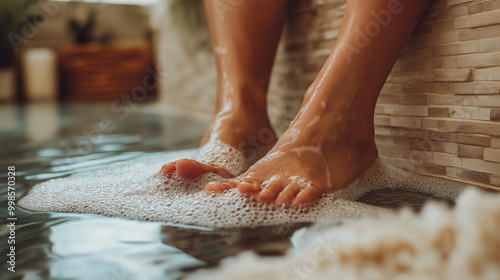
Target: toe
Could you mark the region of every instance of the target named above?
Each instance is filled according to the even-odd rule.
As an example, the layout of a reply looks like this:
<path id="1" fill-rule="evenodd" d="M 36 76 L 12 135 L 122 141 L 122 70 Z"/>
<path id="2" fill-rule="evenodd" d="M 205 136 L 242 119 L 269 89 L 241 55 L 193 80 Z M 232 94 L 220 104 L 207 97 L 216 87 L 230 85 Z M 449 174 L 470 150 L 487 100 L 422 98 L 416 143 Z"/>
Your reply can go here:
<path id="1" fill-rule="evenodd" d="M 232 182 L 209 182 L 205 187 L 205 192 L 207 193 L 218 192 L 222 192 L 236 187 L 236 183 Z"/>
<path id="2" fill-rule="evenodd" d="M 314 185 L 309 185 L 301 191 L 299 192 L 294 201 L 294 205 L 298 205 L 312 202 L 320 198 L 323 193 L 319 188 Z"/>
<path id="3" fill-rule="evenodd" d="M 293 200 L 300 191 L 301 189 L 297 183 L 293 182 L 287 186 L 283 191 L 281 191 L 276 199 L 275 203 L 278 205 L 288 204 L 293 201 Z"/>
<path id="4" fill-rule="evenodd" d="M 240 192 L 244 194 L 250 194 L 257 193 L 260 189 L 261 191 L 261 183 L 254 180 L 245 180 L 241 183 L 240 184 L 239 183 L 237 187 Z"/>
<path id="5" fill-rule="evenodd" d="M 178 160 L 175 164 L 175 169 L 177 170 L 177 174 L 182 177 L 188 179 L 192 179 L 196 178 L 200 176 L 204 173 L 204 169 L 200 163 L 196 161 L 188 159 L 180 159 L 182 160 Z"/>
<path id="6" fill-rule="evenodd" d="M 276 181 L 273 181 L 259 193 L 258 197 L 261 201 L 266 202 L 270 202 L 274 200 L 283 189 L 283 187 L 281 183 Z"/>
<path id="7" fill-rule="evenodd" d="M 174 170 L 177 170 L 178 175 L 184 178 L 189 179 L 194 179 L 206 173 L 212 173 L 217 174 L 225 178 L 230 178 L 234 177 L 232 174 L 222 168 L 216 167 L 193 160 L 189 159 L 181 159 L 175 163 Z"/>
<path id="8" fill-rule="evenodd" d="M 171 162 L 173 163 L 170 163 L 163 165 L 159 172 L 154 176 L 162 175 L 166 175 L 174 171 L 175 171 L 175 166 L 176 162 Z"/>

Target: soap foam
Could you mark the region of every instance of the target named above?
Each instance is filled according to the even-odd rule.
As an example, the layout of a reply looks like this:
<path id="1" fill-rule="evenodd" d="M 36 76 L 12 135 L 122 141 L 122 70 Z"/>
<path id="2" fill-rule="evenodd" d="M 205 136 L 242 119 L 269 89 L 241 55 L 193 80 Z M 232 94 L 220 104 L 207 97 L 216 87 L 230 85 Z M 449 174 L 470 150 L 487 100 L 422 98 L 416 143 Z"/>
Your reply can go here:
<path id="1" fill-rule="evenodd" d="M 347 221 L 335 227 L 323 228 L 315 226 L 297 231 L 291 239 L 294 246 L 284 257 L 260 257 L 252 252 L 246 252 L 235 257 L 223 260 L 220 268 L 199 270 L 188 276 L 189 280 L 204 279 L 287 279 L 292 280 L 313 279 L 317 280 L 328 279 L 370 279 L 374 280 L 397 279 L 404 280 L 433 279 L 500 279 L 500 194 L 486 194 L 473 190 L 467 190 L 459 199 L 454 210 L 450 209 L 441 204 L 428 203 L 419 215 L 406 210 L 382 219 L 372 218 Z"/>
<path id="2" fill-rule="evenodd" d="M 161 176 L 154 179 L 154 175 L 164 163 L 191 156 L 197 150 L 185 150 L 146 156 L 129 162 L 111 165 L 105 168 L 77 173 L 68 177 L 50 180 L 37 185 L 24 197 L 19 202 L 19 206 L 36 211 L 90 213 L 150 221 L 158 221 L 218 228 L 255 227 L 288 224 L 317 222 L 324 224 L 334 224 L 346 218 L 375 217 L 392 212 L 386 209 L 354 201 L 367 192 L 379 189 L 405 189 L 429 194 L 449 200 L 454 200 L 466 187 L 448 181 L 407 173 L 384 164 L 378 161 L 359 178 L 345 189 L 327 194 L 309 207 L 295 209 L 258 202 L 255 198 L 243 196 L 235 189 L 216 195 L 206 195 L 203 189 L 207 182 L 226 179 L 214 174 L 207 174 L 195 180 L 184 179 L 173 173 L 172 179 Z"/>
<path id="3" fill-rule="evenodd" d="M 229 145 L 217 140 L 211 140 L 204 145 L 199 150 L 193 158 L 195 160 L 202 163 L 209 164 L 213 166 L 221 167 L 235 176 L 239 175 L 249 167 L 249 164 L 242 152 L 236 149 Z"/>

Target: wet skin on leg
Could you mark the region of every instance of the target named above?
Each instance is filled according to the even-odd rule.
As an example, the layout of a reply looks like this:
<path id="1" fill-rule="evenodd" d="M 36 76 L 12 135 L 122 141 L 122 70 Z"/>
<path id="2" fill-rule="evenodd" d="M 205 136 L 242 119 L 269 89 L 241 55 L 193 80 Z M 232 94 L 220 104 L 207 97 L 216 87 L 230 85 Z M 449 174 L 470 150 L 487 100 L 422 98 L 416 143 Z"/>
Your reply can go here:
<path id="1" fill-rule="evenodd" d="M 235 148 L 243 153 L 249 166 L 267 153 L 277 140 L 268 118 L 266 104 L 266 98 L 272 66 L 277 47 L 286 16 L 288 0 L 266 0 L 236 1 L 232 7 L 222 7 L 218 4 L 218 0 L 204 0 L 217 66 L 217 89 L 216 114 L 201 143 L 202 147 L 208 144 L 216 145 L 221 142 Z M 231 173 L 217 160 L 205 157 L 204 163 L 189 159 L 183 159 L 167 164 L 160 169 L 160 174 L 168 175 L 176 170 L 179 176 L 190 179 L 198 177 L 205 173 L 215 173 L 227 178 L 233 177 L 240 174 L 243 170 Z"/>
<path id="2" fill-rule="evenodd" d="M 374 139 L 373 115 L 377 98 L 402 48 L 428 5 L 429 1 L 391 0 L 376 1 L 356 0 L 348 0 L 339 36 L 329 57 L 316 78 L 307 91 L 300 111 L 288 129 L 266 156 L 253 165 L 243 174 L 226 182 L 210 182 L 205 187 L 206 193 L 219 192 L 234 188 L 245 194 L 256 194 L 261 201 L 298 205 L 315 201 L 325 193 L 343 188 L 356 179 L 373 164 L 378 155 Z"/>

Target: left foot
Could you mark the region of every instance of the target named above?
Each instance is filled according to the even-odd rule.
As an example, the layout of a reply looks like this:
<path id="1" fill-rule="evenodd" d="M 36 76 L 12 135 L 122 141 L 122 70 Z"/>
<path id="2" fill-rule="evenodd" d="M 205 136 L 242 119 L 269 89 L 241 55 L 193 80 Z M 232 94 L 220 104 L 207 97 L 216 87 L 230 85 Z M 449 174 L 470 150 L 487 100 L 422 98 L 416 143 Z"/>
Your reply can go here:
<path id="1" fill-rule="evenodd" d="M 274 202 L 279 205 L 288 204 L 298 205 L 315 201 L 325 193 L 343 188 L 353 181 L 372 165 L 377 157 L 377 151 L 374 140 L 373 131 L 373 119 L 361 117 L 352 107 L 358 104 L 335 104 L 327 109 L 327 96 L 312 96 L 306 94 L 305 100 L 301 110 L 289 128 L 267 155 L 252 166 L 244 174 L 225 182 L 210 182 L 205 187 L 205 192 L 220 192 L 237 187 L 242 194 L 256 194 L 259 199 L 264 202 Z"/>

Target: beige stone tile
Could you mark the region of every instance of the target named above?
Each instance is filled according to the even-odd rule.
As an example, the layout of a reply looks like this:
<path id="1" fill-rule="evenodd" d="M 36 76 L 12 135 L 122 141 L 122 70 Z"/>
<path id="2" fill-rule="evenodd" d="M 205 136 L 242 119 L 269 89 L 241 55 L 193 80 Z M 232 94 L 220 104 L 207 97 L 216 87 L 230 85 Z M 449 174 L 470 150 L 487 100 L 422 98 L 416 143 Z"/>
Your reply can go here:
<path id="1" fill-rule="evenodd" d="M 383 111 L 383 113 L 392 115 L 411 116 L 427 116 L 427 110 L 428 110 L 427 106 L 420 106 L 400 105 L 383 105 L 385 106 L 381 106 Z"/>
<path id="2" fill-rule="evenodd" d="M 500 107 L 500 95 L 495 95 L 491 96 L 478 96 L 477 98 L 478 102 L 478 106 L 485 107 Z"/>
<path id="3" fill-rule="evenodd" d="M 414 72 L 392 72 L 388 79 L 389 82 L 397 83 L 401 83 L 412 82 L 416 80 L 416 76 Z"/>
<path id="4" fill-rule="evenodd" d="M 411 148 L 415 150 L 422 150 L 443 153 L 458 155 L 458 145 L 457 143 L 445 142 L 441 142 L 429 140 L 417 139 L 413 139 L 411 143 Z"/>
<path id="5" fill-rule="evenodd" d="M 412 139 L 411 142 L 411 149 L 416 150 L 435 151 L 435 143 L 437 142 L 433 141 L 424 139 Z"/>
<path id="6" fill-rule="evenodd" d="M 411 146 L 411 142 L 413 139 L 409 137 L 402 136 L 396 136 L 394 137 L 393 138 L 394 144 L 410 148 Z"/>
<path id="7" fill-rule="evenodd" d="M 450 108 L 444 107 L 429 107 L 428 110 L 428 116 L 431 117 L 450 117 Z"/>
<path id="8" fill-rule="evenodd" d="M 458 83 L 454 84 L 453 89 L 454 93 L 457 94 L 496 94 L 500 93 L 500 83 L 498 82 L 485 82 L 477 81 L 479 82 L 463 83 Z"/>
<path id="9" fill-rule="evenodd" d="M 429 130 L 438 130 L 439 126 L 439 124 L 438 119 L 423 119 L 421 123 L 421 127 L 424 129 Z"/>
<path id="10" fill-rule="evenodd" d="M 479 134 L 495 136 L 500 136 L 500 123 L 495 122 L 491 122 L 471 120 L 454 120 L 438 119 L 438 129 L 443 132 L 458 132 L 468 134 Z M 424 127 L 424 122 L 422 122 L 422 127 Z"/>
<path id="11" fill-rule="evenodd" d="M 454 20 L 454 29 L 470 28 L 470 23 L 471 17 L 459 17 Z M 457 32 L 457 40 L 458 38 L 458 30 Z"/>
<path id="12" fill-rule="evenodd" d="M 411 150 L 409 156 L 410 159 L 419 162 L 423 162 L 432 163 L 433 159 L 433 153 L 428 151 L 416 150 Z"/>
<path id="13" fill-rule="evenodd" d="M 375 129 L 375 134 L 378 135 L 382 135 L 391 136 L 392 134 L 392 128 L 388 127 L 376 126 Z"/>
<path id="14" fill-rule="evenodd" d="M 390 121 L 390 117 L 386 116 L 383 116 L 378 115 L 374 116 L 374 123 L 375 125 L 384 126 L 389 126 Z"/>
<path id="15" fill-rule="evenodd" d="M 416 60 L 406 60 L 398 61 L 397 63 L 400 71 L 407 72 L 420 71 L 424 70 L 424 61 L 420 59 Z"/>
<path id="16" fill-rule="evenodd" d="M 479 51 L 482 53 L 489 52 L 500 51 L 500 38 L 491 38 L 493 39 L 484 40 L 479 42 Z"/>
<path id="17" fill-rule="evenodd" d="M 487 67 L 500 65 L 500 52 L 490 52 L 486 53 L 472 54 L 470 55 L 457 57 L 457 67 L 461 68 L 472 67 L 476 68 L 481 67 Z M 497 28 L 497 32 L 500 32 Z"/>
<path id="18" fill-rule="evenodd" d="M 421 119 L 417 118 L 405 117 L 391 117 L 389 123 L 390 126 L 397 127 L 416 128 L 420 128 L 421 126 Z"/>
<path id="19" fill-rule="evenodd" d="M 401 93 L 402 89 L 402 85 L 400 84 L 390 83 L 386 83 L 382 89 L 381 91 L 381 95 L 386 94 L 396 94 Z"/>
<path id="20" fill-rule="evenodd" d="M 491 141 L 492 137 L 490 136 L 481 135 L 461 134 L 457 134 L 457 138 L 456 141 L 457 143 L 474 145 L 479 146 L 489 147 L 491 145 Z"/>
<path id="21" fill-rule="evenodd" d="M 375 136 L 375 140 L 377 145 L 395 145 L 394 138 L 392 136 L 376 135 Z"/>
<path id="22" fill-rule="evenodd" d="M 498 67 L 493 67 L 480 69 L 476 69 L 475 72 L 474 76 L 474 80 L 494 81 L 500 81 L 500 66 Z"/>
<path id="23" fill-rule="evenodd" d="M 491 109 L 490 116 L 490 120 L 493 121 L 500 121 L 500 109 Z"/>
<path id="24" fill-rule="evenodd" d="M 460 43 L 447 45 L 443 46 L 437 46 L 432 48 L 432 55 L 437 57 L 464 54 L 477 53 L 479 50 L 479 43 L 477 42 L 463 42 L 465 43 Z"/>
<path id="25" fill-rule="evenodd" d="M 432 68 L 435 69 L 444 69 L 446 68 L 453 69 L 457 67 L 457 61 L 456 57 L 444 57 L 440 58 L 437 58 L 433 60 L 432 61 Z"/>
<path id="26" fill-rule="evenodd" d="M 486 120 L 490 120 L 490 109 L 488 108 L 465 107 L 464 107 L 456 107 L 451 109 L 451 118 L 469 119 Z"/>
<path id="27" fill-rule="evenodd" d="M 477 27 L 469 29 L 460 29 L 459 34 L 459 40 L 462 41 L 474 40 L 479 39 L 490 38 L 498 36 L 498 26 L 494 25 L 490 25 L 490 26 Z"/>
<path id="28" fill-rule="evenodd" d="M 446 167 L 441 165 L 426 162 L 416 161 L 415 164 L 415 168 L 417 172 L 421 172 L 429 174 L 442 175 L 446 175 Z"/>
<path id="29" fill-rule="evenodd" d="M 409 159 L 410 157 L 411 150 L 405 147 L 399 146 L 389 145 L 379 144 L 377 148 L 380 154 L 388 157 L 399 158 L 405 158 Z"/>
<path id="30" fill-rule="evenodd" d="M 500 9 L 500 1 L 498 0 L 490 0 L 485 2 L 485 9 L 486 11 L 490 11 Z"/>
<path id="31" fill-rule="evenodd" d="M 429 93 L 448 94 L 453 93 L 454 89 L 454 83 L 430 83 L 418 82 L 406 81 L 402 86 L 402 93 Z"/>
<path id="32" fill-rule="evenodd" d="M 400 95 L 399 98 L 399 103 L 405 105 L 426 105 L 427 103 L 427 95 L 423 94 L 408 94 L 406 95 Z"/>
<path id="33" fill-rule="evenodd" d="M 491 11 L 471 16 L 469 22 L 469 26 L 466 27 L 478 27 L 494 25 L 496 24 L 500 24 L 500 10 L 493 10 L 495 11 Z"/>
<path id="34" fill-rule="evenodd" d="M 458 138 L 458 134 L 456 133 L 445 132 L 437 131 L 429 131 L 428 134 L 428 139 L 436 141 L 453 142 L 457 142 Z"/>
<path id="35" fill-rule="evenodd" d="M 484 151 L 484 160 L 496 162 L 500 162 L 500 149 L 486 148 Z"/>
<path id="36" fill-rule="evenodd" d="M 500 175 L 500 163 L 491 162 L 475 159 L 463 158 L 462 161 L 462 168 L 463 168 L 480 172 L 498 175 Z"/>
<path id="37" fill-rule="evenodd" d="M 469 15 L 471 15 L 484 12 L 485 11 L 485 7 L 484 2 L 478 2 L 480 3 L 476 3 L 468 5 L 468 11 Z"/>
<path id="38" fill-rule="evenodd" d="M 433 158 L 433 163 L 442 165 L 447 166 L 461 167 L 462 163 L 462 159 L 456 156 L 446 154 L 438 153 L 434 153 Z"/>
<path id="39" fill-rule="evenodd" d="M 428 139 L 429 131 L 425 130 L 419 129 L 406 128 L 394 127 L 391 132 L 393 136 L 398 137 L 407 137 L 419 139 Z"/>
<path id="40" fill-rule="evenodd" d="M 455 105 L 474 106 L 478 104 L 478 98 L 481 98 L 479 97 L 473 96 L 451 95 L 429 95 L 428 98 L 428 103 L 431 105 Z M 500 99 L 498 100 L 499 104 L 500 104 Z"/>
<path id="41" fill-rule="evenodd" d="M 500 137 L 491 137 L 491 147 L 494 148 L 500 148 Z"/>
<path id="42" fill-rule="evenodd" d="M 453 30 L 454 20 L 450 20 L 446 21 L 436 22 L 432 24 L 428 24 L 432 27 L 432 32 L 435 33 L 440 33 L 447 32 Z"/>
<path id="43" fill-rule="evenodd" d="M 418 73 L 418 80 L 425 82 L 469 82 L 473 80 L 474 74 L 474 69 L 454 69 L 450 70 L 441 70 L 423 71 Z"/>
<path id="44" fill-rule="evenodd" d="M 485 148 L 480 146 L 462 145 L 458 145 L 458 157 L 475 158 L 481 159 L 483 158 L 483 154 L 485 150 Z"/>
<path id="45" fill-rule="evenodd" d="M 377 104 L 375 108 L 375 114 L 378 115 L 387 115 L 385 107 L 388 105 L 386 104 Z"/>
<path id="46" fill-rule="evenodd" d="M 435 146 L 435 148 L 436 152 L 440 152 L 445 153 L 458 155 L 458 144 L 456 143 L 441 142 L 437 142 Z"/>
<path id="47" fill-rule="evenodd" d="M 381 104 L 379 105 L 386 104 L 384 105 L 391 104 L 399 104 L 399 97 L 398 95 L 394 95 L 386 94 L 384 95 L 380 94 L 377 100 L 377 104 Z"/>
<path id="48" fill-rule="evenodd" d="M 498 175 L 491 175 L 490 184 L 494 186 L 500 187 L 500 176 Z"/>
<path id="49" fill-rule="evenodd" d="M 475 171 L 468 170 L 456 167 L 447 167 L 446 170 L 446 175 L 452 178 L 455 178 L 463 180 L 475 182 L 483 184 L 490 184 L 490 176 L 492 176 L 488 174 Z"/>
<path id="50" fill-rule="evenodd" d="M 396 61 L 391 70 L 391 73 L 386 81 L 386 83 L 388 83 L 392 84 L 392 74 L 394 73 L 401 72 L 401 61 L 403 61 L 404 60 L 400 60 Z"/>
<path id="51" fill-rule="evenodd" d="M 427 23 L 439 21 L 443 21 L 458 18 L 456 17 L 464 16 L 468 14 L 468 9 L 466 5 L 455 5 L 457 6 L 452 6 L 448 8 L 442 9 L 435 11 L 430 12 L 427 16 L 427 17 L 422 20 Z"/>
<path id="52" fill-rule="evenodd" d="M 433 56 L 433 49 L 431 48 L 416 49 L 408 48 L 404 48 L 401 53 L 400 56 L 401 59 L 405 59 L 412 60 L 419 59 L 428 58 Z"/>
<path id="53" fill-rule="evenodd" d="M 438 40 L 439 44 L 444 44 L 456 42 L 458 41 L 459 34 L 458 30 L 453 30 L 455 31 L 452 31 L 445 33 L 439 35 Z"/>

